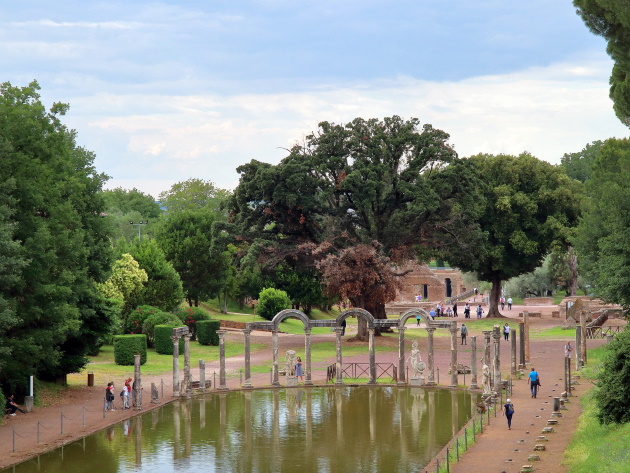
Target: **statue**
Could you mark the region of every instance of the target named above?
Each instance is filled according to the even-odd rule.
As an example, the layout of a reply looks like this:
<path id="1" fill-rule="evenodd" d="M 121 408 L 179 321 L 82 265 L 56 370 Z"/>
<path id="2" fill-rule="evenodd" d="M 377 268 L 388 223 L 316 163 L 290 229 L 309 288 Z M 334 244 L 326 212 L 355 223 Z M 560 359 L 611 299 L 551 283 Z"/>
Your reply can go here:
<path id="1" fill-rule="evenodd" d="M 490 378 L 490 369 L 485 360 L 483 361 L 482 376 L 483 394 L 486 395 L 490 395 L 491 393 Z"/>
<path id="2" fill-rule="evenodd" d="M 408 360 L 410 363 L 413 370 L 413 378 L 421 378 L 426 367 L 425 363 L 422 360 L 420 351 L 418 348 L 418 341 L 413 341 L 412 345 L 412 349 Z"/>
<path id="3" fill-rule="evenodd" d="M 296 352 L 293 350 L 289 350 L 286 352 L 285 365 L 285 374 L 287 377 L 292 376 L 294 376 L 295 372 L 296 358 Z"/>

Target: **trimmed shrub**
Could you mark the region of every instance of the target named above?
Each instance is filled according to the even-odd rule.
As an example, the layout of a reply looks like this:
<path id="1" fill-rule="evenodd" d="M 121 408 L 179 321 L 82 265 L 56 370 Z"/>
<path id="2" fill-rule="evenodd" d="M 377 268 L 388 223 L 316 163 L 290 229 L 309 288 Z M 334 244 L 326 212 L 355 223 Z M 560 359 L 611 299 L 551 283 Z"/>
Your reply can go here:
<path id="1" fill-rule="evenodd" d="M 119 365 L 134 365 L 134 355 L 139 354 L 141 355 L 141 364 L 145 363 L 147 359 L 147 339 L 145 334 L 134 334 L 132 335 L 118 335 L 114 337 L 114 355 L 115 363 Z"/>
<path id="2" fill-rule="evenodd" d="M 163 312 L 158 308 L 147 305 L 142 305 L 133 310 L 125 319 L 123 323 L 123 332 L 126 334 L 138 334 L 142 333 L 143 325 L 148 317 L 153 314 L 157 314 Z"/>
<path id="3" fill-rule="evenodd" d="M 160 312 L 149 315 L 146 319 L 142 327 L 142 331 L 147 337 L 147 343 L 149 348 L 154 348 L 154 332 L 155 326 L 160 325 L 172 325 L 179 326 L 180 322 L 179 318 L 177 315 L 160 311 Z"/>
<path id="4" fill-rule="evenodd" d="M 267 320 L 272 320 L 277 313 L 291 307 L 291 301 L 286 292 L 284 291 L 273 288 L 265 288 L 260 293 L 258 300 L 258 315 L 259 315 Z"/>
<path id="5" fill-rule="evenodd" d="M 197 336 L 197 322 L 204 320 L 210 320 L 211 318 L 203 309 L 196 307 L 190 307 L 185 309 L 181 309 L 177 314 L 181 321 L 183 323 L 188 326 L 191 334 L 191 340 L 196 340 Z"/>
<path id="6" fill-rule="evenodd" d="M 173 328 L 182 326 L 179 323 L 174 325 L 156 325 L 154 329 L 154 344 L 156 353 L 160 354 L 171 355 L 173 354 L 173 343 L 170 337 L 172 336 Z M 179 341 L 179 353 L 183 355 L 184 349 L 184 338 L 182 337 Z"/>
<path id="7" fill-rule="evenodd" d="M 217 332 L 220 328 L 220 320 L 202 320 L 197 323 L 197 332 L 198 340 L 201 345 L 212 345 L 216 346 L 219 345 L 219 337 Z"/>

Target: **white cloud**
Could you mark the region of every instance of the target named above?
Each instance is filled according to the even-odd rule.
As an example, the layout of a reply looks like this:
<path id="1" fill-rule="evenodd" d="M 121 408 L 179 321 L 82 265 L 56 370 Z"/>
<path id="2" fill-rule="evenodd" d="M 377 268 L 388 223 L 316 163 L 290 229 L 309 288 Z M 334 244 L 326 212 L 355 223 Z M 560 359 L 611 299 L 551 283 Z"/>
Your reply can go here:
<path id="1" fill-rule="evenodd" d="M 72 103 L 74 113 L 81 114 L 82 126 L 74 125 L 83 139 L 87 127 L 88 140 L 103 134 L 127 142 L 123 154 L 112 155 L 105 146 L 93 148 L 87 140 L 85 146 L 97 152 L 97 165 L 114 178 L 110 186 L 118 186 L 125 182 L 156 195 L 175 182 L 192 177 L 209 179 L 224 187 L 233 187 L 237 182 L 236 167 L 254 158 L 274 163 L 286 156 L 286 149 L 314 129 L 319 121 L 347 122 L 356 117 L 382 117 L 396 114 L 406 118 L 415 117 L 447 132 L 461 157 L 481 152 L 517 154 L 525 150 L 556 164 L 565 152 L 577 151 L 591 141 L 616 136 L 628 136 L 628 130 L 615 118 L 608 95 L 607 78 L 610 68 L 610 62 L 600 54 L 585 62 L 556 64 L 545 68 L 534 68 L 511 74 L 477 77 L 456 82 L 432 82 L 403 77 L 394 80 L 321 88 L 309 91 L 273 94 L 160 96 L 129 95 L 109 97 L 99 96 Z M 102 110 L 106 116 L 110 102 L 118 113 L 104 118 L 90 110 Z M 119 112 L 133 108 L 135 113 L 128 115 Z"/>

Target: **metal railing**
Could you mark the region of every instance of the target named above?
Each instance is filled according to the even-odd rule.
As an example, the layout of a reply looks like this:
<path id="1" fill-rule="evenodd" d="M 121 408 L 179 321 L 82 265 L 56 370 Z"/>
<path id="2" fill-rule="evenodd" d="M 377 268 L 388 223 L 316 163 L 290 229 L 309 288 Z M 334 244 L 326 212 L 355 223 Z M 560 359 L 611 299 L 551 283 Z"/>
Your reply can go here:
<path id="1" fill-rule="evenodd" d="M 349 378 L 353 379 L 366 378 L 370 377 L 370 363 L 342 363 L 342 378 Z M 386 378 L 389 377 L 393 383 L 398 382 L 398 370 L 396 365 L 392 363 L 376 363 L 376 379 Z M 327 367 L 327 383 L 336 381 L 337 373 L 337 367 L 335 363 Z"/>

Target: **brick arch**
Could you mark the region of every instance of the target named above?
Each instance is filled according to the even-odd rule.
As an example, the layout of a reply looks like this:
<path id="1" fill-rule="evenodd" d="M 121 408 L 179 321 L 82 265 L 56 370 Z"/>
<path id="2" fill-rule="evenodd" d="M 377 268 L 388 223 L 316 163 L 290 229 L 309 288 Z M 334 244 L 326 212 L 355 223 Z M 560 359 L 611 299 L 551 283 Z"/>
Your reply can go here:
<path id="1" fill-rule="evenodd" d="M 427 326 L 427 327 L 431 325 L 432 321 L 431 317 L 425 310 L 421 309 L 412 308 L 407 310 L 401 314 L 398 320 L 398 328 L 404 328 L 405 324 L 406 324 L 407 320 L 413 317 L 414 319 L 418 314 L 423 319 Z"/>
<path id="2" fill-rule="evenodd" d="M 310 320 L 307 315 L 300 311 L 296 309 L 285 309 L 274 316 L 272 320 L 274 330 L 278 330 L 280 323 L 286 319 L 291 317 L 299 319 L 303 324 L 305 328 L 310 327 Z"/>
<path id="3" fill-rule="evenodd" d="M 352 308 L 343 312 L 337 316 L 336 321 L 336 325 L 339 327 L 343 321 L 347 318 L 351 316 L 355 316 L 364 318 L 366 320 L 368 328 L 374 328 L 374 318 L 371 313 L 365 310 L 360 308 Z"/>

